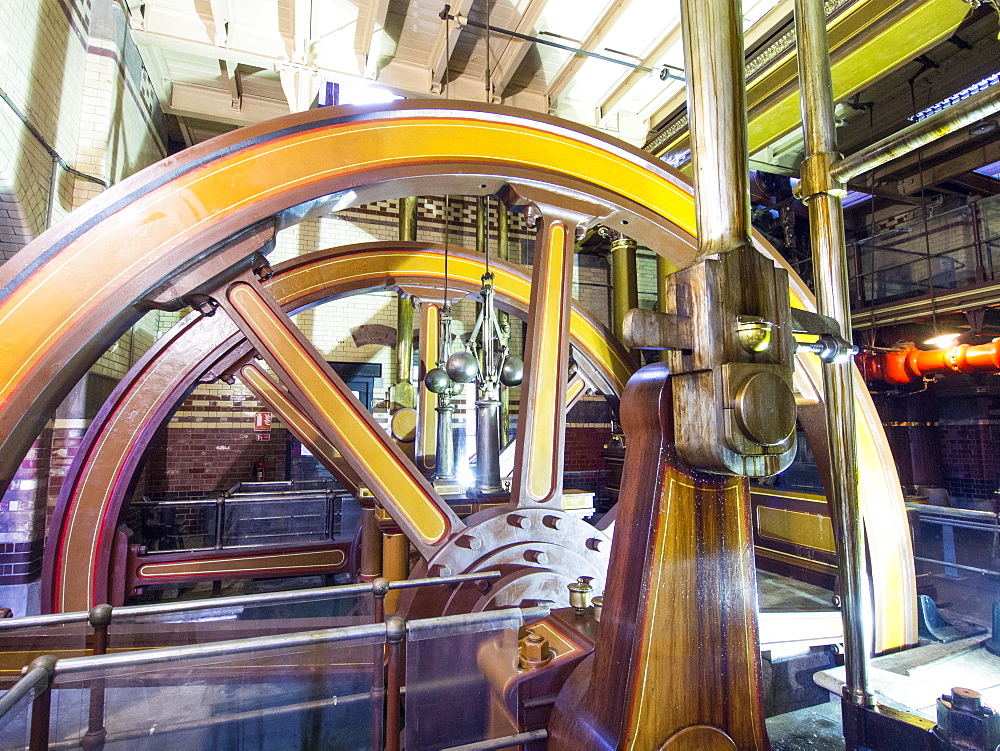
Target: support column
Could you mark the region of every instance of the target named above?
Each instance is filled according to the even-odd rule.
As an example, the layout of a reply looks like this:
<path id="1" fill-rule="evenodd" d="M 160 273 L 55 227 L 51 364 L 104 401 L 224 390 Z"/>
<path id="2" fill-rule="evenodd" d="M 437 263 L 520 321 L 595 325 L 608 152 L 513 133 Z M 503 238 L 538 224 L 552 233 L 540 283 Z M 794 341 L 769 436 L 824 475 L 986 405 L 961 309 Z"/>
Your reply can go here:
<path id="1" fill-rule="evenodd" d="M 410 551 L 408 537 L 404 534 L 384 534 L 383 543 L 382 575 L 389 581 L 401 581 L 407 579 L 409 575 L 409 555 Z M 385 615 L 395 614 L 400 594 L 400 590 L 388 592 L 385 598 Z"/>
<path id="2" fill-rule="evenodd" d="M 412 298 L 400 292 L 397 303 L 396 372 L 392 389 L 392 400 L 400 408 L 412 408 L 416 406 L 416 392 L 411 376 L 413 353 L 413 320 L 414 314 Z M 403 241 L 415 241 L 417 237 L 417 197 L 412 197 L 401 198 L 399 204 L 399 239 Z"/>
<path id="3" fill-rule="evenodd" d="M 634 240 L 615 231 L 611 246 L 613 317 L 614 334 L 623 342 L 623 325 L 625 317 L 629 310 L 639 306 L 638 299 L 637 265 L 636 259 L 637 244 Z"/>
<path id="4" fill-rule="evenodd" d="M 836 320 L 845 336 L 851 335 L 847 264 L 842 203 L 845 188 L 831 177 L 830 167 L 837 157 L 837 149 L 826 16 L 822 0 L 795 0 L 795 18 L 802 114 L 806 156 L 801 167 L 801 194 L 808 207 L 814 269 L 825 271 L 815 274 L 818 312 Z M 852 357 L 841 362 L 823 363 L 824 401 L 831 471 L 828 501 L 833 519 L 840 572 L 842 611 L 844 621 L 846 681 L 844 699 L 854 705 L 873 706 L 875 700 L 868 687 L 869 662 L 872 649 L 873 612 L 858 487 L 858 470 L 853 391 L 855 368 Z"/>

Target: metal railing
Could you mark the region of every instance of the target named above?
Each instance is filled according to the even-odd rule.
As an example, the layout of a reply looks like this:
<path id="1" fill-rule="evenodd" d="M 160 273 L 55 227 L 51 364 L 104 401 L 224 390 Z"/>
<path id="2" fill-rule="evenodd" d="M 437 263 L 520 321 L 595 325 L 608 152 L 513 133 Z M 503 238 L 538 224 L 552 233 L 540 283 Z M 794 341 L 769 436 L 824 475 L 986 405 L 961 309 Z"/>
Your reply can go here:
<path id="1" fill-rule="evenodd" d="M 388 591 L 426 586 L 458 584 L 462 583 L 497 579 L 501 576 L 500 572 L 491 571 L 482 573 L 403 580 L 390 582 L 384 579 L 376 579 L 372 582 L 260 594 L 242 595 L 176 602 L 114 607 L 107 605 L 99 605 L 89 611 L 79 611 L 31 616 L 14 619 L 0 619 L 0 634 L 28 628 L 62 625 L 89 622 L 95 629 L 107 627 L 104 622 L 110 625 L 115 618 L 144 617 L 202 610 L 214 610 L 247 606 L 258 606 L 305 602 L 357 595 L 372 594 L 376 599 L 376 609 Z"/>
<path id="2" fill-rule="evenodd" d="M 129 509 L 138 515 L 138 533 L 148 554 L 196 550 L 214 550 L 278 544 L 302 544 L 336 539 L 340 535 L 343 503 L 352 497 L 348 492 L 331 488 L 325 483 L 283 481 L 242 483 L 214 497 L 187 499 L 155 500 L 145 496 L 130 505 Z M 281 502 L 284 513 L 277 517 L 273 512 L 275 502 Z"/>
<path id="3" fill-rule="evenodd" d="M 24 698 L 32 694 L 29 751 L 53 748 L 103 748 L 105 744 L 150 736 L 150 732 L 160 735 L 269 716 L 365 700 L 373 701 L 372 719 L 373 747 L 389 751 L 399 751 L 402 701 L 405 688 L 402 684 L 403 641 L 408 637 L 422 639 L 433 638 L 435 633 L 448 634 L 488 631 L 516 619 L 520 622 L 537 620 L 549 615 L 549 607 L 513 608 L 409 621 L 397 616 L 371 624 L 271 636 L 246 638 L 201 644 L 59 659 L 51 655 L 39 657 L 23 670 L 23 677 L 0 698 L 0 729 L 5 723 L 5 717 Z M 116 671 L 176 663 L 184 660 L 265 653 L 278 650 L 358 641 L 374 642 L 374 668 L 371 692 L 307 702 L 255 712 L 241 712 L 200 721 L 155 726 L 152 731 L 129 731 L 112 735 L 104 727 L 104 698 L 106 678 Z M 99 673 L 90 681 L 90 713 L 87 730 L 78 739 L 49 744 L 53 683 L 56 679 Z M 481 749 L 500 748 L 544 737 L 537 731 L 467 746 Z M 450 577 L 467 582 L 471 577 Z M 386 703 L 383 717 L 382 698 Z"/>
<path id="4" fill-rule="evenodd" d="M 993 559 L 996 560 L 997 544 L 1000 539 L 1000 514 L 988 511 L 935 506 L 917 503 L 906 503 L 907 511 L 915 514 L 920 522 L 940 526 L 942 531 L 942 560 L 924 557 L 914 556 L 914 560 L 944 567 L 945 576 L 949 578 L 957 578 L 959 569 L 987 575 L 1000 575 L 1000 571 L 958 563 L 954 529 L 963 529 L 988 533 L 993 535 Z"/>

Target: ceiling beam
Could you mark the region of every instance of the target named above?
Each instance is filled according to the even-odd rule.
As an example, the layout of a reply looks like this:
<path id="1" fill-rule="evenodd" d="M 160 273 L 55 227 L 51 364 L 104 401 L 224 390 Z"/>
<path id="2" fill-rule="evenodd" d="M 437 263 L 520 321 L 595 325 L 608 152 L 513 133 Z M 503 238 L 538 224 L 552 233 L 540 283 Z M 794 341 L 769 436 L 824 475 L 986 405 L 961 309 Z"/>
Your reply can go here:
<path id="1" fill-rule="evenodd" d="M 380 54 L 389 5 L 389 0 L 371 0 L 360 9 L 355 33 L 354 49 L 358 58 L 359 70 L 366 79 L 375 79 L 377 72 L 377 65 Z"/>
<path id="2" fill-rule="evenodd" d="M 213 38 L 216 45 L 220 47 L 228 47 L 228 27 L 232 14 L 229 0 L 210 0 L 210 5 L 214 28 Z"/>
<path id="3" fill-rule="evenodd" d="M 595 52 L 613 27 L 620 19 L 631 4 L 632 0 L 613 0 L 581 43 L 580 48 L 590 52 Z M 553 78 L 547 89 L 546 93 L 551 101 L 555 101 L 570 82 L 579 72 L 582 66 L 589 58 L 583 55 L 573 54 Z"/>
<path id="4" fill-rule="evenodd" d="M 512 37 L 508 39 L 508 43 L 492 68 L 491 75 L 492 94 L 501 97 L 525 57 L 530 50 L 533 43 L 526 40 Z M 535 27 L 547 3 L 547 0 L 529 0 L 514 30 L 519 34 L 530 35 L 535 34 Z"/>
<path id="5" fill-rule="evenodd" d="M 645 77 L 653 74 L 633 69 L 628 72 L 620 82 L 598 103 L 599 117 L 604 117 Z M 676 26 L 670 27 L 658 38 L 652 49 L 639 63 L 644 67 L 652 67 L 672 48 L 680 41 L 681 33 L 681 28 L 678 23 Z"/>
<path id="6" fill-rule="evenodd" d="M 461 25 L 454 21 L 442 21 L 433 46 L 430 58 L 430 85 L 432 93 L 439 93 L 453 52 L 463 29 Z M 467 17 L 475 0 L 458 0 L 452 4 L 450 14 Z"/>
<path id="7" fill-rule="evenodd" d="M 266 121 L 289 113 L 289 106 L 283 101 L 247 95 L 243 96 L 241 110 L 233 110 L 228 91 L 189 84 L 174 83 L 171 101 L 161 107 L 165 113 L 194 119 L 240 126 Z"/>
<path id="8" fill-rule="evenodd" d="M 1000 160 L 1000 140 L 993 139 L 982 144 L 977 148 L 973 148 L 957 155 L 953 158 L 925 169 L 902 179 L 897 183 L 897 189 L 900 194 L 909 195 L 919 192 L 923 188 L 929 188 L 942 182 Z"/>
<path id="9" fill-rule="evenodd" d="M 232 104 L 232 109 L 238 111 L 242 109 L 242 87 L 241 72 L 237 63 L 231 63 L 224 60 L 219 60 L 220 70 L 225 77 Z"/>

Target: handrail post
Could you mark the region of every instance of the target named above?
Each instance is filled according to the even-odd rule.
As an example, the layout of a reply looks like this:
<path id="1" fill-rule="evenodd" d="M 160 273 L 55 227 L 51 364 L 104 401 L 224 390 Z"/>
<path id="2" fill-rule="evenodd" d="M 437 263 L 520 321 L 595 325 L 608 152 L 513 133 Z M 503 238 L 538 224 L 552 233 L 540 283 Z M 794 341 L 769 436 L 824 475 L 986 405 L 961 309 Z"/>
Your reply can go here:
<path id="1" fill-rule="evenodd" d="M 400 739 L 401 723 L 401 694 L 403 643 L 406 633 L 406 623 L 404 619 L 395 615 L 389 617 L 386 622 L 386 639 L 388 647 L 388 684 L 386 698 L 385 751 L 400 751 L 401 747 Z"/>
<path id="2" fill-rule="evenodd" d="M 371 746 L 374 751 L 380 751 L 383 747 L 383 731 L 385 719 L 384 707 L 386 679 L 385 648 L 384 644 L 380 643 L 373 646 L 372 705 L 372 733 Z M 374 598 L 374 623 L 384 623 L 384 604 L 385 596 L 389 590 L 389 583 L 387 579 L 380 577 L 372 581 L 372 591 Z"/>
<path id="3" fill-rule="evenodd" d="M 88 724 L 88 729 L 81 741 L 81 747 L 86 751 L 100 751 L 104 748 L 107 732 L 104 726 L 105 714 L 105 692 L 106 682 L 104 678 L 98 678 L 90 683 L 90 702 Z M 88 620 L 94 631 L 92 654 L 103 655 L 107 653 L 109 640 L 108 630 L 112 619 L 112 605 L 104 604 L 92 608 L 88 615 Z"/>
<path id="4" fill-rule="evenodd" d="M 49 737 L 52 679 L 54 675 L 56 657 L 52 655 L 45 655 L 37 658 L 25 668 L 24 672 L 28 673 L 35 669 L 43 669 L 47 675 L 46 685 L 37 693 L 32 703 L 29 745 L 29 751 L 46 751 L 49 744 Z"/>

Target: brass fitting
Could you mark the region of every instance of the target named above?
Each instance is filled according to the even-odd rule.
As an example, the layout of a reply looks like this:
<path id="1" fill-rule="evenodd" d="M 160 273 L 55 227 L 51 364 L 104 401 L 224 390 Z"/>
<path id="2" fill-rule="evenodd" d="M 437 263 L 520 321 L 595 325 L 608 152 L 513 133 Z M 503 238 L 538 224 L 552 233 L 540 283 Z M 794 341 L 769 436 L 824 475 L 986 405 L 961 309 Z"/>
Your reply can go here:
<path id="1" fill-rule="evenodd" d="M 590 597 L 594 587 L 591 585 L 592 577 L 584 576 L 580 576 L 577 581 L 568 585 L 570 606 L 574 608 L 578 614 L 582 614 L 590 604 Z"/>
<path id="2" fill-rule="evenodd" d="M 821 152 L 805 158 L 800 165 L 800 182 L 793 190 L 793 195 L 807 204 L 814 197 L 822 193 L 842 197 L 847 193 L 845 186 L 834 178 L 831 173 L 831 166 L 842 157 L 835 152 Z"/>
<path id="3" fill-rule="evenodd" d="M 549 664 L 556 654 L 550 647 L 548 639 L 536 631 L 529 629 L 519 641 L 519 668 L 523 670 L 534 670 Z"/>

